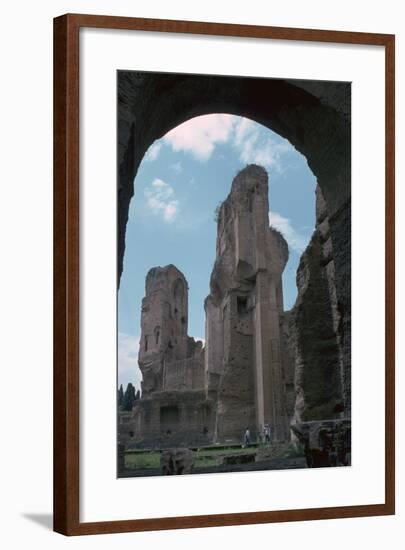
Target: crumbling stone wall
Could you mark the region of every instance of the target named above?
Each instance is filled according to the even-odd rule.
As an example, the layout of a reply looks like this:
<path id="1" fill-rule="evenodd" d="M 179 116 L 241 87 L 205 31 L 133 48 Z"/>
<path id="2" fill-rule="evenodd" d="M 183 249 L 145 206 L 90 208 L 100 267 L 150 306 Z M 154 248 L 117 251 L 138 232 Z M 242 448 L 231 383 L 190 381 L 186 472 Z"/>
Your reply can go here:
<path id="1" fill-rule="evenodd" d="M 139 365 L 143 375 L 142 397 L 135 410 L 139 441 L 155 444 L 176 433 L 177 443 L 205 439 L 222 442 L 240 442 L 247 427 L 254 439 L 266 426 L 270 425 L 274 440 L 286 440 L 289 435 L 286 407 L 286 374 L 290 377 L 290 366 L 283 364 L 288 360 L 283 330 L 283 301 L 281 276 L 288 258 L 288 247 L 281 234 L 269 226 L 268 178 L 265 169 L 250 164 L 233 179 L 230 193 L 221 206 L 218 218 L 217 255 L 210 282 L 211 291 L 205 302 L 206 318 L 206 348 L 187 335 L 188 301 L 188 286 L 184 275 L 173 265 L 151 269 L 146 278 L 146 293 L 142 305 Z"/>
<path id="2" fill-rule="evenodd" d="M 187 334 L 188 318 L 188 285 L 184 276 L 173 264 L 163 268 L 159 267 L 152 268 L 146 276 L 145 296 L 142 302 L 141 327 L 141 336 L 138 362 L 143 376 L 142 393 L 145 396 L 157 391 L 161 391 L 182 385 L 183 380 L 191 380 L 193 389 L 200 389 L 204 387 L 203 365 L 204 361 L 201 342 L 197 342 Z"/>
<path id="3" fill-rule="evenodd" d="M 316 227 L 310 242 L 301 258 L 297 274 L 298 297 L 289 318 L 289 346 L 295 357 L 295 382 L 296 398 L 293 422 L 299 424 L 303 422 L 318 420 L 329 420 L 344 417 L 350 418 L 350 411 L 345 406 L 345 394 L 350 393 L 350 388 L 345 388 L 342 333 L 342 318 L 336 291 L 336 276 L 334 258 L 334 249 L 330 233 L 329 219 L 324 199 L 319 186 L 316 192 Z"/>
<path id="4" fill-rule="evenodd" d="M 179 390 L 171 391 L 156 392 L 149 396 L 137 400 L 133 411 L 135 422 L 135 436 L 133 440 L 134 446 L 138 448 L 161 448 L 201 446 L 211 444 L 213 437 L 213 425 L 215 417 L 215 404 L 206 398 L 205 390 Z"/>
<path id="5" fill-rule="evenodd" d="M 335 299 L 330 293 L 330 300 L 335 300 L 339 314 L 338 341 L 342 378 L 343 404 L 346 418 L 350 416 L 351 402 L 351 239 L 350 230 L 351 208 L 350 170 L 351 148 L 350 122 L 351 114 L 351 83 L 213 76 L 162 74 L 122 71 L 118 75 L 118 161 L 119 167 L 118 200 L 118 271 L 120 276 L 125 246 L 125 234 L 129 205 L 133 192 L 133 181 L 144 154 L 154 141 L 179 124 L 193 117 L 216 112 L 230 113 L 250 118 L 266 126 L 287 139 L 307 158 L 309 166 L 317 178 L 324 197 L 328 215 L 328 230 L 333 248 L 333 264 L 335 287 Z M 223 336 L 216 329 L 221 327 L 220 312 L 209 298 L 206 302 L 207 320 L 210 319 L 207 340 L 223 342 Z M 207 372 L 209 389 L 213 391 L 219 384 L 221 367 L 216 356 L 211 355 L 205 359 L 210 368 Z M 331 323 L 336 323 L 337 317 Z"/>
<path id="6" fill-rule="evenodd" d="M 254 437 L 263 431 L 265 425 L 270 425 L 274 439 L 282 440 L 288 438 L 283 370 L 283 358 L 280 325 L 283 306 L 281 275 L 288 258 L 288 247 L 281 234 L 269 227 L 268 179 L 265 170 L 258 166 L 250 165 L 240 172 L 233 181 L 231 192 L 219 209 L 217 240 L 217 255 L 210 282 L 211 292 L 205 303 L 207 319 L 206 324 L 206 372 L 209 395 L 216 395 L 217 402 L 216 437 L 219 441 L 240 439 L 248 426 Z"/>
<path id="7" fill-rule="evenodd" d="M 271 429 L 273 442 L 290 440 L 290 421 L 296 437 L 305 432 L 308 422 L 316 422 L 322 435 L 342 420 L 345 427 L 345 454 L 350 450 L 350 367 L 347 363 L 347 336 L 344 328 L 350 320 L 339 296 L 336 263 L 337 254 L 331 231 L 332 221 L 320 187 L 316 193 L 316 227 L 309 244 L 301 258 L 297 274 L 298 298 L 291 312 L 283 312 L 282 274 L 288 258 L 288 246 L 282 235 L 269 224 L 268 178 L 265 169 L 250 164 L 234 178 L 230 193 L 220 207 L 217 228 L 216 259 L 210 281 L 210 294 L 205 301 L 206 323 L 206 346 L 187 335 L 188 303 L 188 286 L 184 275 L 173 265 L 151 269 L 146 278 L 146 291 L 142 306 L 139 364 L 143 375 L 142 398 L 134 405 L 135 445 L 147 447 L 197 446 L 215 442 L 241 442 L 245 429 L 249 428 L 254 439 L 268 425 Z M 326 453 L 310 447 L 316 438 L 304 439 L 308 452 Z M 327 456 L 333 463 L 335 450 L 331 443 Z"/>
<path id="8" fill-rule="evenodd" d="M 344 404 L 346 416 L 350 415 L 351 401 L 351 260 L 350 209 L 351 107 L 351 85 L 347 82 L 334 82 L 195 75 L 163 74 L 128 71 L 119 71 L 118 76 L 118 149 L 119 174 L 118 183 L 118 273 L 121 274 L 125 245 L 125 235 L 129 204 L 133 193 L 133 182 L 143 155 L 154 141 L 179 124 L 195 116 L 212 113 L 230 113 L 250 118 L 266 126 L 287 139 L 307 158 L 309 166 L 317 178 L 327 206 L 330 241 L 333 245 L 336 302 L 339 313 L 339 349 L 341 354 Z M 206 335 L 212 341 L 223 338 L 214 329 L 214 318 L 217 312 L 207 300 L 206 309 L 212 333 Z M 217 371 L 220 367 L 213 367 L 216 358 L 205 359 L 211 365 L 209 387 L 213 388 L 219 379 Z"/>
<path id="9" fill-rule="evenodd" d="M 169 363 L 164 363 L 163 384 L 163 389 L 167 391 L 176 390 L 184 390 L 188 389 L 197 390 L 205 387 L 205 375 L 203 367 L 204 363 L 203 357 L 204 355 L 201 342 L 199 342 L 200 352 L 195 351 L 193 356 L 188 358 Z"/>
<path id="10" fill-rule="evenodd" d="M 187 334 L 188 318 L 188 284 L 183 274 L 173 265 L 151 268 L 146 277 L 145 296 L 142 302 L 140 347 L 138 361 L 143 376 L 142 387 L 142 399 L 137 402 L 134 409 L 134 421 L 136 428 L 135 441 L 137 446 L 152 447 L 165 447 L 174 445 L 205 444 L 212 439 L 212 405 L 206 398 L 204 364 L 204 351 L 201 342 L 197 342 Z"/>
<path id="11" fill-rule="evenodd" d="M 128 446 L 131 442 L 135 435 L 135 427 L 134 422 L 133 411 L 123 411 L 119 410 L 117 420 L 117 434 L 118 444 L 122 444 L 124 448 Z"/>
<path id="12" fill-rule="evenodd" d="M 280 330 L 282 335 L 281 339 L 282 367 L 283 367 L 282 374 L 285 397 L 285 405 L 287 422 L 288 426 L 294 417 L 296 397 L 295 384 L 296 370 L 294 349 L 292 346 L 291 322 L 292 312 L 286 310 L 280 318 Z"/>

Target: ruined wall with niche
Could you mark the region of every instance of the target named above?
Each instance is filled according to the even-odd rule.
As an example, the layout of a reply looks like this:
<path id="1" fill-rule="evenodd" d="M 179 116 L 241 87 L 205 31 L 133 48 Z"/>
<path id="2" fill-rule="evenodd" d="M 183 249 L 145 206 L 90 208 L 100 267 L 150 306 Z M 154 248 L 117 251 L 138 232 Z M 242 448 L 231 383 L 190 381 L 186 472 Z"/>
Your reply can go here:
<path id="1" fill-rule="evenodd" d="M 215 414 L 215 404 L 206 398 L 206 392 L 202 390 L 174 390 L 154 393 L 147 397 L 143 397 L 136 402 L 133 413 L 135 428 L 135 436 L 133 440 L 134 447 L 141 448 L 162 448 L 200 446 L 207 445 L 212 442 L 213 425 Z"/>

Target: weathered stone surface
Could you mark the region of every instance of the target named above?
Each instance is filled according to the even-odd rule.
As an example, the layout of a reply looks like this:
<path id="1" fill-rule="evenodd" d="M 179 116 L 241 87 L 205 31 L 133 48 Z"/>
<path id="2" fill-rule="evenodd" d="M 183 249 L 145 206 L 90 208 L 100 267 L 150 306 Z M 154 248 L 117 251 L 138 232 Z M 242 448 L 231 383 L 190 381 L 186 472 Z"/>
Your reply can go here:
<path id="1" fill-rule="evenodd" d="M 138 447 L 161 448 L 185 445 L 201 445 L 209 443 L 212 437 L 214 419 L 212 402 L 207 398 L 205 389 L 204 352 L 201 342 L 197 342 L 187 334 L 188 318 L 188 284 L 183 274 L 173 264 L 165 267 L 154 267 L 148 273 L 146 279 L 145 296 L 142 302 L 140 347 L 138 361 L 143 376 L 142 387 L 142 397 L 134 407 L 135 442 Z"/>
<path id="2" fill-rule="evenodd" d="M 343 367 L 342 374 L 343 400 L 344 404 L 345 416 L 350 419 L 351 409 L 351 205 L 349 199 L 348 203 L 341 208 L 333 216 L 329 216 L 329 221 L 331 234 L 331 238 L 333 245 L 333 258 L 336 288 L 336 306 L 339 313 L 339 319 L 338 332 L 342 358 L 342 363 Z"/>
<path id="3" fill-rule="evenodd" d="M 293 425 L 292 430 L 299 441 L 304 447 L 308 467 L 320 467 L 347 466 L 351 465 L 351 424 L 349 420 L 329 420 L 331 421 L 311 422 L 307 422 Z"/>
<path id="4" fill-rule="evenodd" d="M 124 448 L 128 446 L 131 442 L 135 435 L 135 428 L 133 415 L 133 411 L 125 411 L 119 410 L 118 413 L 117 433 L 118 437 L 118 444 L 122 444 Z"/>
<path id="5" fill-rule="evenodd" d="M 165 451 L 161 453 L 160 462 L 161 475 L 183 475 L 192 473 L 195 453 L 187 448 L 177 448 Z"/>
<path id="6" fill-rule="evenodd" d="M 207 445 L 212 442 L 215 416 L 215 404 L 212 400 L 207 399 L 205 390 L 196 391 L 188 390 L 168 391 L 156 392 L 151 395 L 137 401 L 134 410 L 135 437 L 132 445 L 137 448 L 151 448 L 162 449 L 176 447 L 197 447 Z"/>
<path id="7" fill-rule="evenodd" d="M 217 255 L 210 283 L 211 293 L 206 302 L 206 370 L 208 382 L 208 391 L 217 394 L 216 438 L 220 441 L 240 441 L 242 435 L 248 426 L 254 438 L 263 430 L 265 425 L 270 425 L 275 439 L 285 439 L 288 435 L 284 396 L 282 338 L 280 327 L 283 305 L 281 276 L 288 258 L 288 246 L 282 235 L 269 226 L 268 180 L 266 171 L 258 166 L 250 165 L 240 172 L 233 181 L 231 191 L 219 209 L 217 241 Z"/>
<path id="8" fill-rule="evenodd" d="M 291 318 L 294 312 L 289 311 L 285 311 L 280 317 L 281 346 L 282 360 L 282 374 L 285 397 L 285 406 L 287 421 L 288 425 L 294 416 L 296 399 L 295 382 L 296 371 L 295 356 L 295 352 L 293 346 L 293 340 L 291 332 L 292 328 Z"/>
<path id="9" fill-rule="evenodd" d="M 173 264 L 163 268 L 155 267 L 148 272 L 146 279 L 146 295 L 142 302 L 141 329 L 141 337 L 138 362 L 143 376 L 142 393 L 145 397 L 154 392 L 158 391 L 182 389 L 196 390 L 204 388 L 204 360 L 201 342 L 196 342 L 187 335 L 188 317 L 188 285 L 184 276 Z"/>
<path id="10" fill-rule="evenodd" d="M 332 418 L 338 417 L 337 407 L 342 404 L 341 374 L 339 367 L 339 348 L 336 333 L 333 326 L 332 313 L 327 280 L 325 270 L 321 265 L 322 253 L 319 234 L 316 230 L 310 243 L 301 260 L 297 275 L 299 293 L 294 313 L 294 319 L 296 335 L 296 364 L 295 383 L 297 396 L 295 410 L 295 420 L 299 422 L 309 420 Z"/>
<path id="11" fill-rule="evenodd" d="M 122 472 L 125 468 L 125 445 L 121 443 L 119 443 L 117 449 L 117 453 L 118 471 Z"/>
<path id="12" fill-rule="evenodd" d="M 339 301 L 337 291 L 335 261 L 335 249 L 331 237 L 329 216 L 321 190 L 318 185 L 316 196 L 316 228 L 309 244 L 301 258 L 297 274 L 298 295 L 294 308 L 289 314 L 288 339 L 288 348 L 294 354 L 295 372 L 295 387 L 296 397 L 293 423 L 299 423 L 310 420 L 324 420 L 344 417 L 350 420 L 350 410 L 346 396 L 350 394 L 350 376 L 345 378 L 344 359 L 344 344 L 342 336 L 342 307 Z"/>
<path id="13" fill-rule="evenodd" d="M 183 274 L 173 265 L 151 269 L 146 278 L 146 293 L 142 305 L 139 365 L 143 375 L 142 397 L 135 405 L 136 444 L 140 447 L 170 447 L 184 445 L 201 445 L 210 442 L 242 442 L 245 430 L 249 428 L 253 441 L 269 425 L 274 440 L 289 439 L 289 418 L 286 408 L 286 381 L 293 387 L 293 371 L 284 336 L 283 297 L 281 276 L 288 258 L 288 246 L 281 234 L 269 226 L 268 179 L 264 168 L 250 164 L 234 178 L 230 193 L 221 206 L 218 217 L 217 254 L 210 282 L 211 293 L 205 301 L 206 319 L 206 348 L 187 335 L 188 301 L 187 282 Z"/>
<path id="14" fill-rule="evenodd" d="M 293 309 L 285 313 L 283 306 L 282 275 L 288 256 L 288 246 L 281 234 L 269 225 L 268 179 L 265 169 L 250 164 L 234 178 L 230 193 L 219 209 L 217 231 L 216 258 L 210 281 L 210 294 L 205 301 L 206 323 L 206 341 L 204 347 L 187 334 L 188 304 L 188 286 L 184 275 L 173 265 L 152 268 L 147 275 L 142 307 L 139 364 L 143 375 L 142 398 L 137 401 L 133 410 L 134 444 L 140 448 L 198 447 L 213 443 L 242 443 L 244 431 L 249 428 L 252 440 L 258 439 L 265 426 L 270 427 L 272 443 L 290 441 L 290 421 L 294 435 L 303 441 L 308 434 L 307 460 L 317 466 L 336 460 L 345 463 L 350 449 L 350 439 L 345 438 L 344 449 L 335 460 L 335 451 L 313 444 L 314 439 L 329 441 L 328 430 L 340 434 L 350 429 L 350 366 L 346 365 L 344 323 L 349 321 L 338 291 L 335 245 L 331 235 L 331 220 L 321 190 L 317 190 L 316 227 L 310 243 L 302 256 L 297 273 L 298 298 Z M 334 446 L 339 438 L 333 434 Z"/>
<path id="15" fill-rule="evenodd" d="M 195 116 L 221 112 L 243 116 L 261 123 L 287 139 L 307 158 L 309 166 L 317 178 L 323 196 L 328 218 L 327 223 L 318 225 L 321 240 L 329 235 L 321 245 L 324 264 L 333 254 L 333 264 L 329 264 L 326 276 L 329 288 L 329 299 L 332 309 L 332 325 L 336 333 L 340 358 L 344 415 L 349 418 L 351 406 L 351 297 L 350 168 L 351 150 L 350 121 L 350 83 L 212 76 L 161 74 L 121 71 L 118 76 L 118 153 L 119 171 L 118 194 L 118 271 L 120 276 L 125 246 L 125 231 L 130 200 L 133 195 L 133 182 L 143 155 L 154 141 L 179 124 Z M 214 318 L 219 312 L 212 300 L 216 295 L 215 290 L 206 302 L 207 318 L 210 318 L 210 340 L 222 342 L 222 335 L 215 330 L 222 323 Z M 209 357 L 210 366 L 208 386 L 215 393 L 219 387 L 221 366 L 217 357 Z M 287 398 L 287 409 L 291 409 L 292 384 L 289 376 Z M 290 321 L 284 321 L 283 332 L 289 331 Z M 240 273 L 249 268 L 241 263 L 239 269 Z M 329 284 L 334 280 L 335 291 Z"/>

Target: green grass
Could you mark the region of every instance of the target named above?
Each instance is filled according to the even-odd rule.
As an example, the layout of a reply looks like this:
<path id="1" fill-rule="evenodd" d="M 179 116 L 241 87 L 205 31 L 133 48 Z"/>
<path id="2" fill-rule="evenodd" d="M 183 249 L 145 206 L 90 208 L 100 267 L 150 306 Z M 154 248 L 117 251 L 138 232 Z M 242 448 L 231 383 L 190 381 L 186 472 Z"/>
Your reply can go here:
<path id="1" fill-rule="evenodd" d="M 203 448 L 199 450 L 197 456 L 212 456 L 223 455 L 246 454 L 253 454 L 257 452 L 257 447 L 250 447 L 244 448 L 240 447 L 236 448 L 225 448 Z"/>
<path id="2" fill-rule="evenodd" d="M 125 458 L 125 467 L 129 469 L 155 469 L 160 467 L 160 453 L 158 452 L 149 451 L 144 453 L 126 453 Z"/>
<path id="3" fill-rule="evenodd" d="M 254 454 L 258 452 L 258 447 L 249 447 L 245 448 L 239 447 L 225 447 L 221 446 L 217 448 L 213 447 L 203 448 L 197 451 L 194 464 L 195 471 L 201 468 L 215 467 L 221 465 L 225 456 L 234 456 L 240 454 Z M 129 451 L 125 453 L 125 467 L 128 469 L 160 469 L 160 452 L 156 451 L 147 451 L 137 450 L 135 451 Z M 271 458 L 288 458 L 299 457 L 304 455 L 303 449 L 299 445 L 297 449 L 294 445 L 290 444 L 285 446 L 269 448 Z"/>
<path id="4" fill-rule="evenodd" d="M 254 454 L 258 450 L 254 447 L 242 448 L 227 448 L 221 447 L 219 448 L 204 448 L 197 451 L 194 466 L 196 469 L 210 467 L 219 466 L 222 462 L 224 456 L 243 454 Z M 128 469 L 156 469 L 160 468 L 160 453 L 156 451 L 139 451 L 125 453 L 125 467 Z"/>
<path id="5" fill-rule="evenodd" d="M 213 467 L 221 464 L 221 460 L 219 456 L 199 456 L 198 453 L 196 459 L 194 463 L 194 468 L 198 469 L 199 468 Z"/>
<path id="6" fill-rule="evenodd" d="M 286 456 L 290 458 L 302 457 L 305 456 L 305 451 L 303 446 L 299 443 L 295 444 L 297 445 L 290 444 L 286 453 Z"/>

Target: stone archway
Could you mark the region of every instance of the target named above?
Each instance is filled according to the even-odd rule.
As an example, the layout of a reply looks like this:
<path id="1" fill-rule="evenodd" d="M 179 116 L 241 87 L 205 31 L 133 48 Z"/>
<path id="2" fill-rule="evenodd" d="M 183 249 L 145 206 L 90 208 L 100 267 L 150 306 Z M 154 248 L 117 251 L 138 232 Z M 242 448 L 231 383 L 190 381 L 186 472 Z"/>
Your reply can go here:
<path id="1" fill-rule="evenodd" d="M 350 209 L 350 84 L 325 82 L 314 83 L 309 81 L 210 76 L 178 75 L 149 73 L 121 72 L 118 78 L 118 94 L 119 105 L 118 138 L 119 189 L 118 210 L 119 227 L 118 270 L 120 276 L 125 246 L 125 231 L 128 215 L 129 203 L 133 195 L 133 181 L 142 158 L 151 144 L 175 127 L 193 117 L 211 113 L 227 113 L 246 117 L 260 123 L 289 140 L 294 147 L 307 158 L 308 164 L 316 177 L 324 195 L 331 221 L 341 210 Z"/>
<path id="2" fill-rule="evenodd" d="M 306 157 L 308 164 L 318 181 L 327 214 L 328 231 L 333 249 L 336 307 L 339 312 L 339 328 L 345 399 L 345 415 L 350 414 L 351 287 L 350 180 L 351 135 L 350 116 L 350 83 L 325 82 L 237 77 L 120 72 L 118 78 L 118 164 L 119 168 L 118 189 L 118 272 L 120 278 L 122 272 L 129 204 L 134 192 L 134 179 L 143 156 L 152 143 L 180 124 L 193 117 L 213 113 L 227 113 L 249 118 L 269 128 L 288 140 L 301 153 Z"/>

